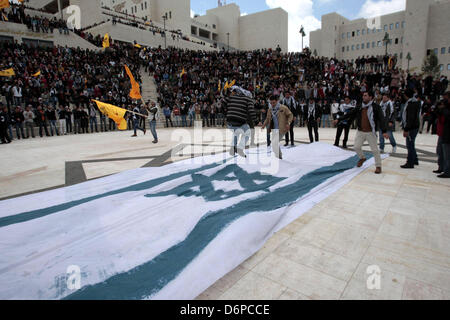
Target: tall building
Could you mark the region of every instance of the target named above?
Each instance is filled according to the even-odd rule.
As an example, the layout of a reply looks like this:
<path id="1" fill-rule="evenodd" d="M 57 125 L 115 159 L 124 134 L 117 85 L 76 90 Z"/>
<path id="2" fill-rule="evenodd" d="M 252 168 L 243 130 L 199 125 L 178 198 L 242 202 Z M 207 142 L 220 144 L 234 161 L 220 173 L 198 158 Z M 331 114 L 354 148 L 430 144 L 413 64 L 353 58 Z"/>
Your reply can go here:
<path id="1" fill-rule="evenodd" d="M 88 12 L 102 15 L 101 8 L 107 8 L 113 11 L 129 15 L 159 24 L 165 23 L 168 30 L 179 30 L 185 35 L 210 43 L 220 43 L 233 49 L 242 50 L 252 50 L 266 48 L 276 49 L 279 45 L 283 52 L 288 52 L 288 13 L 280 8 L 265 11 L 243 16 L 241 14 L 239 6 L 233 3 L 227 5 L 225 1 L 218 1 L 218 7 L 207 11 L 205 15 L 191 18 L 191 11 L 190 0 L 106 0 L 88 1 L 70 0 L 71 4 L 78 4 L 84 13 L 83 6 L 96 4 L 100 11 L 89 8 Z M 81 23 L 87 26 L 93 21 L 86 17 L 86 23 Z M 99 16 L 98 21 L 103 18 Z"/>
<path id="2" fill-rule="evenodd" d="M 390 40 L 387 46 L 388 54 L 397 56 L 399 66 L 405 70 L 409 67 L 412 72 L 420 73 L 424 58 L 433 51 L 438 58 L 442 75 L 450 76 L 450 0 L 406 0 L 406 10 L 374 18 L 350 20 L 336 13 L 332 13 L 322 16 L 322 29 L 310 32 L 310 46 L 311 50 L 321 56 L 353 61 L 360 57 L 366 57 L 374 55 L 386 55 L 386 46 L 385 35 L 388 34 Z M 411 60 L 407 59 L 409 53 Z"/>

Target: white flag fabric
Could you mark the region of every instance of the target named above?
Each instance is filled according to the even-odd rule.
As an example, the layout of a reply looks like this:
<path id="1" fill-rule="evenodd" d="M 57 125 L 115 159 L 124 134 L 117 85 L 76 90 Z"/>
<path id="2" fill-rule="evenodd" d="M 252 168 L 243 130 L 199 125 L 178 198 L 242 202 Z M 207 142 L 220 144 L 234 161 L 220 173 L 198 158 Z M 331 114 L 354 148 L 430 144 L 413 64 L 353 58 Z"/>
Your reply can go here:
<path id="1" fill-rule="evenodd" d="M 0 299 L 194 299 L 206 289 L 258 251 L 272 235 L 300 217 L 304 213 L 339 189 L 373 163 L 372 157 L 362 168 L 355 168 L 358 159 L 355 153 L 320 143 L 283 150 L 284 160 L 279 162 L 279 170 L 273 174 L 264 174 L 258 164 L 241 163 L 227 154 L 208 156 L 200 159 L 180 161 L 160 168 L 142 168 L 87 182 L 77 185 L 0 202 Z M 267 152 L 265 147 L 248 152 Z"/>

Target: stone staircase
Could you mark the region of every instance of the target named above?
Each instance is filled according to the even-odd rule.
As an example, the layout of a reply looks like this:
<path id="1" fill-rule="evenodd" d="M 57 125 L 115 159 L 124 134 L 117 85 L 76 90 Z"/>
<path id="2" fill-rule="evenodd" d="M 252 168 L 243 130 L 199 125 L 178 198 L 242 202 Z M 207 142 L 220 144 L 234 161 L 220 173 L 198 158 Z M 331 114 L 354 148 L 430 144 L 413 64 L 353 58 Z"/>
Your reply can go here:
<path id="1" fill-rule="evenodd" d="M 145 102 L 149 101 L 149 100 L 157 102 L 158 100 L 157 86 L 154 80 L 153 76 L 149 76 L 148 72 L 145 72 L 145 68 L 141 68 L 140 71 L 142 81 L 141 94 Z M 164 117 L 162 113 L 161 109 L 159 114 L 160 118 L 157 124 L 157 127 L 164 127 L 165 122 Z"/>

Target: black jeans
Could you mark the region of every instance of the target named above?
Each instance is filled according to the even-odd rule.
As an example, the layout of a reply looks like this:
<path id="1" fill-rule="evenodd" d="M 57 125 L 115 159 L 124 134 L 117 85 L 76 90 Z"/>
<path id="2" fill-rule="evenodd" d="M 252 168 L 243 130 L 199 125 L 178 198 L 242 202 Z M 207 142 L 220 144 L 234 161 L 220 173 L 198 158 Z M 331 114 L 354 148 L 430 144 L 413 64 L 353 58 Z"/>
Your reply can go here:
<path id="1" fill-rule="evenodd" d="M 286 133 L 285 137 L 286 145 L 288 145 L 290 141 L 292 146 L 293 144 L 294 146 L 294 125 L 295 125 L 294 121 L 293 121 L 290 126 L 290 132 Z"/>
<path id="2" fill-rule="evenodd" d="M 415 142 L 419 129 L 415 129 L 410 131 L 409 130 L 409 135 L 406 139 L 406 144 L 408 152 L 408 156 L 407 160 L 409 165 L 417 165 L 418 163 L 418 158 L 415 146 Z"/>
<path id="3" fill-rule="evenodd" d="M 318 142 L 319 142 L 319 138 L 318 125 L 317 121 L 313 120 L 314 121 L 308 121 L 308 127 L 310 142 L 313 143 L 314 141 L 313 135 L 313 131 L 314 129 L 315 141 Z"/>
<path id="4" fill-rule="evenodd" d="M 346 124 L 348 125 L 338 125 L 337 130 L 336 138 L 335 143 L 336 146 L 339 146 L 341 136 L 343 131 L 344 131 L 344 135 L 343 146 L 347 148 L 347 144 L 350 130 L 350 124 Z"/>

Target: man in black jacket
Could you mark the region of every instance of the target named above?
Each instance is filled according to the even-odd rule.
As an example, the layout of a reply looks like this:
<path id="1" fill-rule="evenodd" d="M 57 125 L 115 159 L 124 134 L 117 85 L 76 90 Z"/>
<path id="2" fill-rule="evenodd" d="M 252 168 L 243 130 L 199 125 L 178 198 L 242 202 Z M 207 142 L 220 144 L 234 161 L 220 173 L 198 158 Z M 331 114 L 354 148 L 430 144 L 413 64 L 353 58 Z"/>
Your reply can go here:
<path id="1" fill-rule="evenodd" d="M 11 143 L 11 139 L 8 134 L 7 130 L 8 126 L 8 120 L 7 107 L 5 107 L 3 108 L 1 104 L 0 106 L 0 136 L 1 142 L 2 144 Z"/>
<path id="2" fill-rule="evenodd" d="M 443 124 L 442 143 L 443 169 L 443 173 L 437 177 L 440 178 L 450 178 L 450 92 L 447 92 L 444 96 L 444 100 L 442 104 L 443 108 L 439 110 L 439 114 L 443 116 Z"/>
<path id="3" fill-rule="evenodd" d="M 419 131 L 420 125 L 420 113 L 421 105 L 419 101 L 414 98 L 414 91 L 411 89 L 407 89 L 404 94 L 404 96 L 407 101 L 404 107 L 402 114 L 402 127 L 404 132 L 403 135 L 406 139 L 406 143 L 408 154 L 407 163 L 400 168 L 407 169 L 413 169 L 415 165 L 419 165 L 418 157 L 415 146 L 415 141 Z"/>
<path id="4" fill-rule="evenodd" d="M 285 142 L 285 146 L 286 148 L 289 144 L 289 140 L 291 142 L 291 146 L 293 147 L 295 146 L 294 141 L 294 127 L 297 116 L 298 118 L 297 109 L 297 103 L 294 98 L 289 91 L 285 91 L 285 97 L 282 101 L 281 104 L 287 106 L 291 112 L 292 112 L 294 117 L 293 121 L 290 126 L 290 132 L 286 133 L 285 138 L 286 144 Z M 290 135 L 290 140 L 289 138 Z"/>
<path id="5" fill-rule="evenodd" d="M 351 122 L 356 117 L 358 129 L 355 140 L 355 149 L 360 159 L 356 167 L 361 167 L 367 159 L 365 157 L 362 147 L 365 141 L 368 141 L 375 160 L 376 169 L 375 174 L 382 174 L 382 162 L 379 149 L 378 148 L 376 131 L 377 133 L 380 129 L 386 139 L 388 139 L 386 123 L 381 107 L 373 101 L 373 92 L 369 91 L 363 94 L 363 100 L 361 105 L 357 107 L 342 118 L 342 120 L 351 119 Z"/>
<path id="6" fill-rule="evenodd" d="M 315 142 L 319 142 L 319 138 L 318 125 L 321 119 L 321 110 L 318 105 L 317 106 L 314 100 L 315 99 L 309 99 L 309 104 L 305 105 L 303 113 L 304 115 L 305 120 L 306 120 L 309 133 L 310 141 L 312 143 L 314 143 L 313 132 L 314 129 L 315 138 Z"/>

